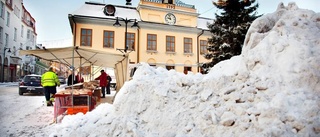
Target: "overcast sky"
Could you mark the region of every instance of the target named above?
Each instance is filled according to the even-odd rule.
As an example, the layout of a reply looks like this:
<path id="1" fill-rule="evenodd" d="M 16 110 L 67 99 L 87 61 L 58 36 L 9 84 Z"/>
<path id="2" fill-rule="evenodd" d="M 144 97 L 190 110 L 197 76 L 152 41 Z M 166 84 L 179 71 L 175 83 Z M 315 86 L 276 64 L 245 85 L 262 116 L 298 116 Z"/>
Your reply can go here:
<path id="1" fill-rule="evenodd" d="M 24 6 L 31 14 L 35 18 L 36 22 L 37 43 L 41 44 L 43 42 L 53 42 L 61 40 L 71 39 L 72 35 L 68 18 L 68 14 L 72 13 L 83 5 L 87 1 L 94 1 L 104 3 L 119 5 L 123 5 L 127 2 L 124 0 L 66 0 L 24 0 Z M 320 0 L 260 0 L 256 0 L 259 4 L 258 14 L 270 13 L 275 11 L 279 3 L 282 2 L 286 5 L 290 2 L 296 2 L 300 8 L 308 9 L 312 10 L 316 12 L 320 12 L 319 7 L 315 7 L 320 5 Z M 195 5 L 196 8 L 201 17 L 214 18 L 214 13 L 218 11 L 212 4 L 212 0 L 180 0 L 185 3 Z M 132 0 L 133 6 L 135 6 L 138 4 L 139 0 Z"/>

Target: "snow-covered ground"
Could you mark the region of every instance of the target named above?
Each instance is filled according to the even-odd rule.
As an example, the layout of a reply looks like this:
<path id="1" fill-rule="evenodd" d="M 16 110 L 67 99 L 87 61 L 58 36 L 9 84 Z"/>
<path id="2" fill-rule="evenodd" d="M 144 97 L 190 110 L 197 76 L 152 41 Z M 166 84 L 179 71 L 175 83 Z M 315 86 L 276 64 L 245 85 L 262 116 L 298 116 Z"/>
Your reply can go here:
<path id="1" fill-rule="evenodd" d="M 5 137 L 19 137 L 44 136 L 48 136 L 54 129 L 47 128 L 52 121 L 53 123 L 53 107 L 47 107 L 45 104 L 45 99 L 43 95 L 31 94 L 25 94 L 21 97 L 18 93 L 18 83 L 14 82 L 12 83 L 0 83 L 0 136 Z"/>
<path id="2" fill-rule="evenodd" d="M 18 93 L 18 82 L 9 82 L 5 83 L 0 83 L 0 137 L 42 137 L 49 136 L 53 132 L 55 132 L 55 129 L 52 124 L 54 124 L 54 111 L 53 107 L 47 107 L 45 101 L 46 103 L 44 95 L 25 93 L 22 97 Z M 100 100 L 103 101 L 107 101 L 108 97 L 110 100 L 115 93 L 115 92 L 112 88 L 111 94 L 107 95 L 107 98 Z M 65 85 L 61 85 L 57 90 L 64 90 Z"/>
<path id="3" fill-rule="evenodd" d="M 75 136 L 79 137 L 90 136 L 97 136 L 172 137 L 237 136 L 286 136 L 290 137 L 299 136 L 309 136 L 313 137 L 320 136 L 320 13 L 298 8 L 295 4 L 291 3 L 287 6 L 280 5 L 274 13 L 264 15 L 253 22 L 247 34 L 242 54 L 217 64 L 207 75 L 189 73 L 188 76 L 173 70 L 168 71 L 162 67 L 156 69 L 145 64 L 138 68 L 132 80 L 125 83 L 117 95 L 113 105 L 105 103 L 100 105 L 94 110 L 85 115 L 81 114 L 65 116 L 61 123 L 49 125 L 44 123 L 42 128 L 34 128 L 35 132 L 40 130 L 43 134 L 32 134 L 36 136 L 48 135 L 53 136 Z M 36 125 L 37 120 L 23 122 L 28 126 Z M 15 107 L 15 103 L 20 104 L 21 102 L 11 102 L 2 104 Z M 4 118 L 10 114 L 1 112 L 1 118 Z M 39 120 L 47 121 L 43 115 Z M 22 115 L 24 115 L 24 111 L 16 111 Z M 6 131 L 1 130 L 1 135 Z"/>

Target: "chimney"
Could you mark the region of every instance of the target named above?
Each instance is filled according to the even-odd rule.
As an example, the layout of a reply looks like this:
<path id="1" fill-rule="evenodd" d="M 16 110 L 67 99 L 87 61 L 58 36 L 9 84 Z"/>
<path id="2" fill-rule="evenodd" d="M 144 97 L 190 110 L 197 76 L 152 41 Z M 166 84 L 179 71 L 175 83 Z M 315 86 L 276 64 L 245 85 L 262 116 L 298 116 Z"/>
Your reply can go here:
<path id="1" fill-rule="evenodd" d="M 131 0 L 126 0 L 126 5 L 132 5 L 131 2 Z"/>

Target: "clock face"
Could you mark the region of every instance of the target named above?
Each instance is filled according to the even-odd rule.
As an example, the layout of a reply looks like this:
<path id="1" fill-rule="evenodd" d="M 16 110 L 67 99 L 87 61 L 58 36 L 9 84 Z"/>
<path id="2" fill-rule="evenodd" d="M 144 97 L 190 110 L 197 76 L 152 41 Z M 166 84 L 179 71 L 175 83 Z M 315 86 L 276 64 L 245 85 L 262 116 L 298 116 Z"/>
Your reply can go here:
<path id="1" fill-rule="evenodd" d="M 170 13 L 169 13 L 165 15 L 165 22 L 171 25 L 174 25 L 176 22 L 176 18 L 174 14 Z"/>

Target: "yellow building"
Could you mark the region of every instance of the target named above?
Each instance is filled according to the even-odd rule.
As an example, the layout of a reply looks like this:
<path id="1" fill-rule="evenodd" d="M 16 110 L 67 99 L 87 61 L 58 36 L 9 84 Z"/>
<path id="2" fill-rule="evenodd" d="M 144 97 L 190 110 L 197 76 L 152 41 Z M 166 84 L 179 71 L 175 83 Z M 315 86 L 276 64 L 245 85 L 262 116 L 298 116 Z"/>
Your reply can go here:
<path id="1" fill-rule="evenodd" d="M 137 7 L 131 6 L 130 0 L 128 0 L 125 6 L 89 2 L 85 2 L 83 6 L 69 15 L 69 19 L 74 37 L 74 46 L 84 46 L 115 53 L 124 52 L 129 53 L 129 62 L 132 64 L 143 62 L 149 63 L 151 66 L 162 67 L 169 69 L 174 69 L 177 71 L 187 73 L 188 71 L 199 72 L 202 70 L 198 67 L 198 63 L 209 62 L 201 55 L 206 52 L 207 40 L 211 35 L 207 27 L 207 23 L 212 23 L 212 19 L 203 18 L 197 13 L 194 5 L 186 4 L 179 0 L 140 0 Z"/>

